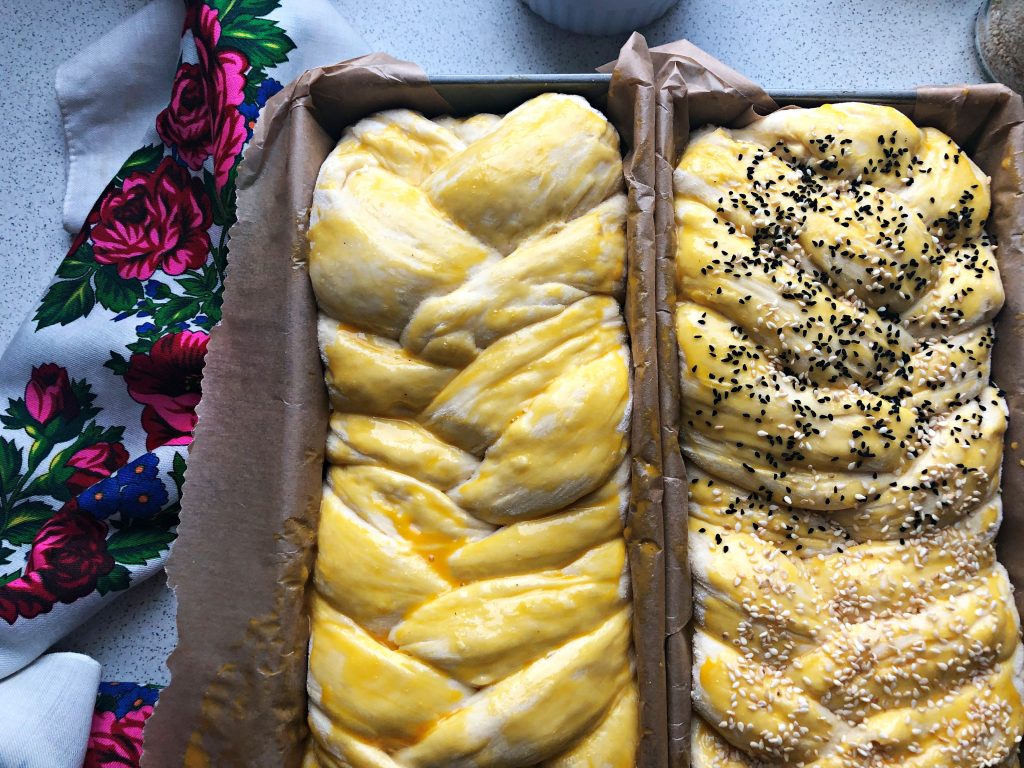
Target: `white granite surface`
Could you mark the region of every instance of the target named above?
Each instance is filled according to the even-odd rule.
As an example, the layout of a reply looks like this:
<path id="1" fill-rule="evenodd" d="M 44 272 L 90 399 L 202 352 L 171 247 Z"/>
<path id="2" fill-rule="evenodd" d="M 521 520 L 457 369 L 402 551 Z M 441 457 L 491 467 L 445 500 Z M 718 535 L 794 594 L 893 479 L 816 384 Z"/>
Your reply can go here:
<path id="1" fill-rule="evenodd" d="M 889 0 L 684 0 L 664 17 L 642 30 L 651 46 L 685 37 L 769 88 L 845 89 L 911 88 L 924 83 L 980 82 L 982 77 L 973 49 L 973 19 L 980 0 L 929 0 L 925 2 L 893 2 Z M 144 0 L 0 0 L 0 347 L 4 346 L 41 293 L 70 242 L 60 225 L 64 174 L 64 149 L 53 88 L 54 69 L 65 58 L 145 4 Z M 577 36 L 560 32 L 527 10 L 518 0 L 334 0 L 373 47 L 419 63 L 431 74 L 585 72 L 613 58 L 623 39 Z M 175 642 L 173 599 L 160 576 L 130 592 L 60 645 L 91 654 L 104 664 L 104 678 L 166 683 L 164 660 Z"/>

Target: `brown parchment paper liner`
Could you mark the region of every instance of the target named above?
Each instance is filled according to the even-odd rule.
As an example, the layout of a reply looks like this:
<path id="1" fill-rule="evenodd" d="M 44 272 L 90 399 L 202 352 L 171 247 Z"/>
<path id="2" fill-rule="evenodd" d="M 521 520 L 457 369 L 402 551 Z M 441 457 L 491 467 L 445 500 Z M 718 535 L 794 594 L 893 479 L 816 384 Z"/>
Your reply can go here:
<path id="1" fill-rule="evenodd" d="M 675 238 L 672 173 L 692 129 L 707 124 L 742 127 L 779 108 L 763 89 L 685 40 L 650 50 L 657 84 L 656 159 L 657 299 L 659 367 L 664 455 L 667 580 L 666 647 L 670 765 L 690 765 L 691 671 L 688 624 L 693 611 L 686 543 L 687 498 L 685 464 L 679 450 L 679 355 L 673 323 Z M 1018 610 L 1024 611 L 1024 466 L 1021 462 L 1024 439 L 1024 344 L 1024 108 L 1018 95 L 1001 85 L 924 87 L 904 110 L 918 125 L 936 127 L 950 135 L 992 179 L 992 210 L 987 227 L 998 243 L 997 255 L 1006 292 L 1006 304 L 996 321 L 997 341 L 994 349 L 993 378 L 1005 391 L 1011 414 L 1003 471 L 1004 520 L 997 542 L 1000 560 L 1006 567 L 1015 586 Z"/>
<path id="2" fill-rule="evenodd" d="M 317 348 L 315 303 L 306 268 L 308 211 L 319 167 L 347 125 L 384 108 L 409 107 L 433 116 L 453 111 L 418 67 L 380 53 L 307 72 L 269 101 L 238 173 L 238 222 L 233 229 L 222 322 L 212 333 L 204 376 L 204 395 L 190 460 L 178 537 L 168 561 L 168 582 L 177 594 L 179 644 L 168 662 L 172 678 L 146 728 L 144 767 L 291 768 L 298 766 L 307 732 L 305 677 L 309 625 L 304 605 L 314 556 L 327 417 L 327 397 Z M 622 49 L 604 107 L 628 151 L 623 168 L 628 191 L 626 316 L 634 359 L 632 443 L 632 499 L 627 515 L 626 532 L 634 594 L 634 636 L 641 705 L 640 767 L 661 768 L 667 764 L 663 647 L 665 594 L 660 417 L 655 341 L 654 180 L 654 82 L 645 41 L 635 34 Z"/>
<path id="3" fill-rule="evenodd" d="M 636 763 L 641 768 L 667 765 L 667 712 L 664 652 L 666 598 L 663 493 L 663 476 L 655 316 L 656 280 L 654 207 L 655 111 L 653 70 L 644 37 L 634 33 L 621 51 L 614 68 L 608 99 L 607 114 L 628 149 L 623 165 L 629 199 L 627 226 L 627 275 L 625 316 L 630 338 L 633 373 L 632 383 L 633 405 L 631 428 L 631 495 L 625 528 L 634 606 L 633 636 L 641 707 L 641 734 Z"/>

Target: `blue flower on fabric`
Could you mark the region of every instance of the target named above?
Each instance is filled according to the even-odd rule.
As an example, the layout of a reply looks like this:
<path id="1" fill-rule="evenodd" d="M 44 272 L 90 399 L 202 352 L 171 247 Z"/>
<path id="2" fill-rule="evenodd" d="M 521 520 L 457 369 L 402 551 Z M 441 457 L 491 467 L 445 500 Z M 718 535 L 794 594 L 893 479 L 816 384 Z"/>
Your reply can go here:
<path id="1" fill-rule="evenodd" d="M 160 693 L 160 688 L 156 686 L 122 682 L 100 682 L 97 698 L 96 711 L 109 711 L 114 713 L 117 719 L 121 719 L 128 713 L 144 706 L 154 706 Z"/>
<path id="2" fill-rule="evenodd" d="M 161 510 L 169 498 L 166 488 L 158 476 L 159 459 L 152 454 L 146 454 L 91 487 L 78 497 L 79 508 L 100 519 L 104 519 L 119 513 L 122 519 L 150 518 Z"/>
<path id="3" fill-rule="evenodd" d="M 237 109 L 246 117 L 247 140 L 252 138 L 254 128 L 261 110 L 269 98 L 281 90 L 283 86 L 280 82 L 272 78 L 266 78 L 259 85 L 254 103 L 244 102 Z"/>

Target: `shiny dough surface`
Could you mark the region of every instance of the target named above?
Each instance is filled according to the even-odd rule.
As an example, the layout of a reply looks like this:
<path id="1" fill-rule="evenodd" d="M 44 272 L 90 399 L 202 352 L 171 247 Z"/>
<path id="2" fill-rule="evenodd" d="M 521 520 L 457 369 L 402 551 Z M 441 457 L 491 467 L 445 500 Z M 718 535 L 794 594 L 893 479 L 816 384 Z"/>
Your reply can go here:
<path id="1" fill-rule="evenodd" d="M 638 740 L 638 704 L 631 659 L 631 614 L 623 526 L 628 490 L 629 356 L 620 302 L 624 285 L 626 204 L 617 134 L 605 118 L 579 98 L 548 93 L 505 115 L 433 120 L 403 109 L 376 114 L 349 128 L 323 166 L 316 186 L 309 230 L 311 279 L 320 309 L 319 338 L 332 408 L 315 572 L 308 684 L 311 740 L 305 768 L 553 767 L 630 768 Z"/>
<path id="2" fill-rule="evenodd" d="M 683 448 L 690 467 L 689 535 L 695 599 L 693 765 L 697 768 L 750 768 L 754 766 L 965 768 L 1017 765 L 1017 745 L 1024 727 L 1020 626 L 1006 572 L 996 560 L 993 542 L 1001 520 L 1000 473 L 1007 407 L 989 378 L 994 316 L 1004 302 L 992 244 L 983 231 L 989 212 L 988 179 L 948 137 L 933 128 L 920 128 L 891 108 L 853 103 L 775 112 L 742 130 L 705 129 L 692 138 L 675 172 L 677 322 L 683 390 Z"/>

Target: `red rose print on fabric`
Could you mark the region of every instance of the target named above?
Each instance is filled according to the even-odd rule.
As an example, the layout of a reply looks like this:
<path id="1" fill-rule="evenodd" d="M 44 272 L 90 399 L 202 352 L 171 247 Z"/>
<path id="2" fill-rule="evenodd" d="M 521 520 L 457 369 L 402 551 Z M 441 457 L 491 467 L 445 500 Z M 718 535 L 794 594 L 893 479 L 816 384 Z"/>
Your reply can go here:
<path id="1" fill-rule="evenodd" d="M 106 536 L 108 529 L 106 523 L 79 511 L 76 501 L 67 504 L 44 524 L 35 537 L 22 576 L 0 587 L 0 618 L 12 625 L 18 617 L 31 618 L 50 611 L 56 602 L 69 603 L 92 592 L 99 578 L 110 572 L 114 566 L 114 560 L 107 550 Z"/>
<path id="2" fill-rule="evenodd" d="M 101 264 L 113 264 L 122 278 L 148 279 L 159 269 L 170 275 L 180 275 L 188 269 L 198 268 L 205 263 L 210 247 L 210 240 L 207 231 L 212 222 L 210 203 L 200 180 L 193 177 L 170 158 L 164 158 L 152 173 L 137 172 L 127 176 L 120 190 L 113 190 L 101 203 L 97 222 L 92 231 L 94 258 Z"/>
<path id="3" fill-rule="evenodd" d="M 149 354 L 133 354 L 124 377 L 130 395 L 136 402 L 145 405 L 142 415 L 142 425 L 147 434 L 147 449 L 152 450 L 163 445 L 189 445 L 192 440 L 192 431 L 196 422 L 195 408 L 201 398 L 201 381 L 208 336 L 202 332 L 185 331 L 160 338 L 153 346 Z"/>
<path id="4" fill-rule="evenodd" d="M 148 705 L 129 711 L 120 719 L 114 711 L 94 712 L 88 746 L 88 751 L 83 768 L 137 768 L 141 759 L 143 740 L 143 730 L 145 722 L 152 714 L 154 707 Z"/>
<path id="5" fill-rule="evenodd" d="M 80 413 L 80 405 L 74 392 L 66 369 L 53 363 L 49 363 L 32 368 L 31 376 L 25 390 L 25 405 L 30 416 L 40 425 L 46 425 L 56 417 L 62 416 L 69 421 Z"/>
<path id="6" fill-rule="evenodd" d="M 217 190 L 223 188 L 248 137 L 245 118 L 238 108 L 244 101 L 245 73 L 249 65 L 247 57 L 238 50 L 217 48 L 222 32 L 217 11 L 204 4 L 198 11 L 193 29 L 200 67 L 213 91 L 208 93 L 213 140 L 214 174 Z"/>
<path id="7" fill-rule="evenodd" d="M 29 619 L 51 610 L 56 600 L 48 584 L 44 582 L 43 574 L 36 572 L 30 572 L 0 587 L 0 618 L 12 625 L 19 616 Z"/>
<path id="8" fill-rule="evenodd" d="M 211 118 L 206 81 L 199 66 L 194 64 L 184 63 L 178 69 L 173 86 L 170 105 L 158 115 L 156 123 L 157 132 L 165 144 L 175 147 L 181 160 L 192 170 L 199 170 L 211 152 L 212 143 Z"/>
<path id="9" fill-rule="evenodd" d="M 114 559 L 107 553 L 106 542 L 107 525 L 93 517 L 79 512 L 75 503 L 69 503 L 46 523 L 34 539 L 25 572 L 39 571 L 50 584 L 57 599 L 62 602 L 70 602 L 91 592 L 98 578 L 112 570 Z"/>
<path id="10" fill-rule="evenodd" d="M 121 443 L 99 442 L 78 451 L 68 459 L 67 466 L 75 468 L 75 472 L 71 476 L 66 484 L 72 495 L 76 496 L 127 464 L 130 457 Z"/>

